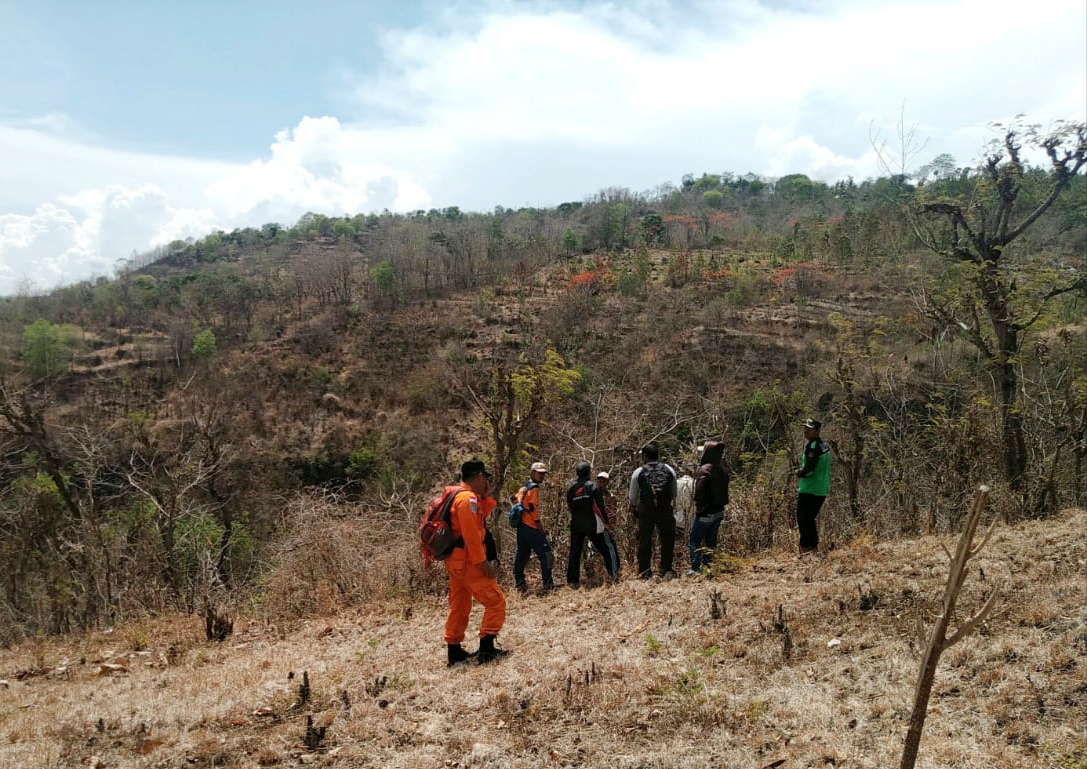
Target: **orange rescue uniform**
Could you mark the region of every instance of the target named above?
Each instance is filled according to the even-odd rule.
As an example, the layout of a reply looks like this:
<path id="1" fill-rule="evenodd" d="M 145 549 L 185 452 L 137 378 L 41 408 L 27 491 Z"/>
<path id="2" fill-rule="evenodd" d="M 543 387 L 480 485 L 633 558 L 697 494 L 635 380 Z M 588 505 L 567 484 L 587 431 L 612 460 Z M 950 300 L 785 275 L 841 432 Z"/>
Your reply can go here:
<path id="1" fill-rule="evenodd" d="M 493 498 L 480 499 L 467 484 L 461 484 L 450 510 L 450 518 L 454 532 L 463 539 L 465 545 L 455 548 L 452 554 L 443 562 L 449 577 L 449 608 L 444 637 L 447 644 L 455 645 L 463 642 L 471 611 L 473 598 L 485 607 L 479 636 L 497 635 L 503 626 L 506 614 L 506 598 L 495 578 L 487 576 L 483 569 L 487 560 L 485 543 L 485 522 L 497 503 Z"/>

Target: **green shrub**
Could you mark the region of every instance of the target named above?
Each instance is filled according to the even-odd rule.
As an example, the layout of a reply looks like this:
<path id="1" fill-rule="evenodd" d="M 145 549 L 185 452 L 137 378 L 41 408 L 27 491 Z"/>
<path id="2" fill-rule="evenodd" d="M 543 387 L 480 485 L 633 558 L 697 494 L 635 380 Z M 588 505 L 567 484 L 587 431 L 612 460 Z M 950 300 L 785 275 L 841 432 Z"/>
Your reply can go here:
<path id="1" fill-rule="evenodd" d="M 214 332 L 210 329 L 204 329 L 195 335 L 191 347 L 191 351 L 193 355 L 197 360 L 201 360 L 209 358 L 214 355 L 217 349 L 217 341 Z"/>
<path id="2" fill-rule="evenodd" d="M 619 276 L 616 285 L 618 292 L 622 295 L 628 297 L 640 297 L 644 295 L 646 286 L 646 280 L 642 275 L 635 273 L 628 272 Z"/>
<path id="3" fill-rule="evenodd" d="M 345 474 L 348 479 L 357 481 L 372 477 L 380 467 L 380 458 L 377 451 L 370 447 L 361 447 L 351 452 L 348 458 Z"/>

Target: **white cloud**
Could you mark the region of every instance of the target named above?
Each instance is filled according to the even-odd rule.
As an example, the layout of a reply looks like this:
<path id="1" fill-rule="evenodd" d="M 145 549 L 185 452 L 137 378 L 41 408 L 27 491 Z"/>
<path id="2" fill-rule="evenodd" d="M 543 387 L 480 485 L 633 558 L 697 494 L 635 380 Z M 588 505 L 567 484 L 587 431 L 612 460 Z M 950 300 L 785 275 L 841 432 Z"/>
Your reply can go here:
<path id="1" fill-rule="evenodd" d="M 146 184 L 158 184 L 176 199 L 192 201 L 198 199 L 201 189 L 212 180 L 229 172 L 234 165 L 200 159 L 132 152 L 99 146 L 87 136 L 58 136 L 24 127 L 13 127 L 0 122 L 0 166 L 3 170 L 4 183 L 0 185 L 0 211 L 18 211 L 29 213 L 41 202 L 58 200 L 61 196 L 74 195 L 83 190 L 117 185 L 135 190 Z M 50 119 L 59 126 L 61 119 L 55 115 Z"/>
<path id="2" fill-rule="evenodd" d="M 827 147 L 807 136 L 779 139 L 768 142 L 769 136 L 760 136 L 760 144 L 765 144 L 773 149 L 767 154 L 771 157 L 770 163 L 766 170 L 766 175 L 770 177 L 779 177 L 795 173 L 804 173 L 813 178 L 825 180 L 840 179 L 857 175 L 858 169 L 877 168 L 879 160 L 874 150 L 869 150 L 859 158 L 848 157 L 836 153 Z"/>
<path id="3" fill-rule="evenodd" d="M 345 130 L 335 117 L 304 117 L 294 129 L 278 132 L 268 160 L 258 160 L 210 184 L 205 190 L 207 201 L 231 222 L 257 226 L 266 222 L 253 221 L 252 211 L 281 211 L 287 218 L 279 220 L 291 224 L 307 211 L 339 215 L 386 209 L 401 211 L 428 207 L 430 195 L 408 172 L 374 162 L 366 133 Z"/>
<path id="4" fill-rule="evenodd" d="M 42 205 L 29 215 L 9 214 L 0 216 L 0 284 L 7 293 L 30 282 L 40 291 L 92 276 L 113 274 L 119 260 L 127 258 L 134 252 L 177 239 L 204 236 L 216 225 L 211 209 L 176 209 L 168 206 L 166 193 L 150 184 L 133 191 L 117 184 L 98 189 L 86 189 L 72 195 L 58 197 L 63 208 L 51 203 Z"/>
<path id="5" fill-rule="evenodd" d="M 1022 113 L 1034 121 L 1085 117 L 1087 12 L 1081 0 L 1039 0 L 1016 9 L 1014 24 L 987 0 L 817 3 L 806 0 L 707 2 L 586 3 L 576 12 L 551 5 L 494 1 L 467 11 L 462 5 L 424 28 L 391 31 L 381 40 L 382 70 L 356 77 L 349 90 L 356 113 L 298 118 L 296 125 L 277 132 L 266 154 L 242 164 L 134 153 L 100 147 L 61 112 L 0 126 L 0 293 L 11 292 L 24 274 L 46 287 L 110 271 L 118 258 L 169 240 L 274 221 L 290 225 L 307 211 L 336 214 L 456 205 L 471 210 L 574 201 L 609 185 L 645 190 L 689 172 L 804 173 L 823 180 L 879 175 L 870 133 L 893 141 L 900 116 L 928 142 L 916 162 L 947 152 L 966 165 L 992 135 L 986 124 Z"/>
<path id="6" fill-rule="evenodd" d="M 0 286 L 10 293 L 20 286 L 31 284 L 40 289 L 52 287 L 62 281 L 66 275 L 75 274 L 84 276 L 102 272 L 103 265 L 92 260 L 84 261 L 88 254 L 88 244 L 94 239 L 96 224 L 89 221 L 80 221 L 69 211 L 58 208 L 52 204 L 43 204 L 30 215 L 10 214 L 0 215 Z"/>
<path id="7" fill-rule="evenodd" d="M 722 170 L 865 177 L 880 173 L 870 142 L 870 128 L 886 136 L 902 115 L 932 140 L 933 154 L 948 151 L 967 164 L 989 137 L 988 122 L 1022 113 L 1043 118 L 1084 115 L 1084 8 L 1078 0 L 1040 0 L 1012 26 L 986 2 L 963 0 L 957 3 L 838 3 L 812 13 L 770 9 L 759 3 L 710 3 L 652 18 L 657 35 L 645 34 L 637 11 L 608 3 L 584 13 L 528 11 L 501 5 L 469 29 L 464 21 L 452 31 L 415 30 L 390 33 L 385 42 L 386 72 L 358 83 L 355 94 L 368 113 L 392 110 L 427 139 L 453 150 L 437 155 L 429 188 L 440 205 L 450 204 L 447 189 L 465 189 L 448 179 L 471 168 L 479 169 L 473 205 L 515 204 L 526 198 L 525 173 L 503 174 L 524 147 L 549 153 L 550 174 L 534 179 L 528 193 L 538 204 L 573 198 L 615 184 L 644 189 L 688 171 Z M 625 149 L 621 161 L 597 170 L 585 156 L 594 152 L 613 159 Z M 795 142 L 813 144 L 810 164 L 788 168 L 785 163 L 802 161 Z M 668 4 L 644 3 L 650 12 Z M 1030 64 L 1045 61 L 1044 72 Z"/>
<path id="8" fill-rule="evenodd" d="M 29 212 L 0 215 L 0 293 L 12 293 L 28 279 L 41 290 L 95 275 L 111 275 L 118 262 L 139 251 L 174 240 L 202 236 L 216 228 L 228 230 L 273 222 L 293 224 L 308 210 L 336 215 L 388 208 L 401 211 L 429 207 L 429 195 L 407 172 L 368 161 L 365 135 L 343 130 L 336 117 L 303 118 L 294 130 L 280 131 L 270 149 L 270 158 L 241 166 L 195 162 L 191 166 L 178 159 L 125 155 L 19 129 L 0 129 L 0 154 L 13 157 L 26 150 L 43 168 L 71 163 L 78 167 L 59 185 L 53 180 L 52 202 L 39 205 Z M 97 163 L 112 164 L 112 175 L 127 182 L 71 189 L 70 179 L 94 178 Z M 31 162 L 25 154 L 14 170 L 28 179 Z"/>

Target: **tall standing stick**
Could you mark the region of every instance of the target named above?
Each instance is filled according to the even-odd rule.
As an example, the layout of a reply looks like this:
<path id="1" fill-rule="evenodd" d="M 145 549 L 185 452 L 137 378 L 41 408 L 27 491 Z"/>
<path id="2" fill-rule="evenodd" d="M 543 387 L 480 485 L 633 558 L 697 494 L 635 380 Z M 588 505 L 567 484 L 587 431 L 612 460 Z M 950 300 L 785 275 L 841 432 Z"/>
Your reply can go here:
<path id="1" fill-rule="evenodd" d="M 978 493 L 962 534 L 955 554 L 951 559 L 948 578 L 944 593 L 942 613 L 936 618 L 922 663 L 916 689 L 913 709 L 899 769 L 914 769 L 931 692 L 939 659 L 942 653 L 973 631 L 988 615 L 994 606 L 997 593 L 996 588 L 978 612 L 960 625 L 949 638 L 947 633 L 966 574 L 968 561 L 980 551 L 988 541 L 998 521 L 994 520 L 981 542 L 974 548 L 972 544 L 990 488 L 984 485 L 978 488 Z"/>

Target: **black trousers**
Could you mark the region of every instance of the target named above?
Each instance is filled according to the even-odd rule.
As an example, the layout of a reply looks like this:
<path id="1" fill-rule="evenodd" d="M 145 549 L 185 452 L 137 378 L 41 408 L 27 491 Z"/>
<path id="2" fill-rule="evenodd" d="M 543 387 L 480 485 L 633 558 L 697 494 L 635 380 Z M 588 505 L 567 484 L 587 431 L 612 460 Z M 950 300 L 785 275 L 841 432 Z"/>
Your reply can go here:
<path id="1" fill-rule="evenodd" d="M 826 497 L 805 493 L 799 493 L 797 498 L 796 517 L 799 533 L 799 547 L 802 552 L 817 549 L 819 542 L 818 528 L 815 522 Z"/>
<path id="2" fill-rule="evenodd" d="M 569 559 L 567 573 L 567 584 L 576 585 L 580 582 L 580 563 L 586 539 L 590 540 L 603 557 L 608 575 L 614 579 L 618 577 L 618 566 L 617 553 L 611 540 L 606 531 L 605 532 L 588 534 L 579 532 L 571 532 Z"/>
<path id="3" fill-rule="evenodd" d="M 651 576 L 652 572 L 650 563 L 653 551 L 653 530 L 659 530 L 660 558 L 660 575 L 672 571 L 675 545 L 675 517 L 670 509 L 661 510 L 638 507 L 638 548 L 637 555 L 639 576 L 644 577 Z"/>

